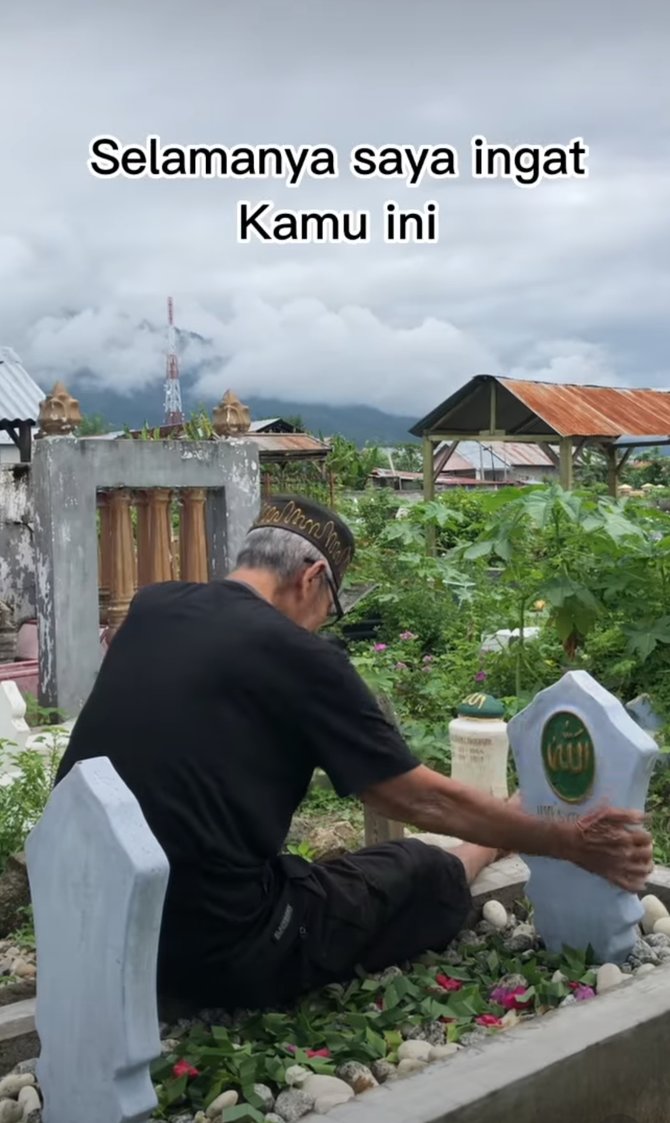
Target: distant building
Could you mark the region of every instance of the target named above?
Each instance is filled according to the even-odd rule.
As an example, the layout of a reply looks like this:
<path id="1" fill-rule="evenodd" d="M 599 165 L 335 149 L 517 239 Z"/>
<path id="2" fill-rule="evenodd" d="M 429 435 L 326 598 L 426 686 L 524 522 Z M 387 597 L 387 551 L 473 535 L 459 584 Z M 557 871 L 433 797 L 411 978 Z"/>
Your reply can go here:
<path id="1" fill-rule="evenodd" d="M 451 475 L 465 473 L 463 464 L 467 465 L 469 473 L 479 480 L 494 482 L 525 483 L 538 483 L 550 481 L 557 478 L 559 473 L 557 458 L 552 460 L 551 452 L 539 445 L 522 442 L 487 442 L 461 441 L 449 455 L 450 444 L 445 443 L 437 447 L 434 460 L 435 469 L 443 470 Z"/>

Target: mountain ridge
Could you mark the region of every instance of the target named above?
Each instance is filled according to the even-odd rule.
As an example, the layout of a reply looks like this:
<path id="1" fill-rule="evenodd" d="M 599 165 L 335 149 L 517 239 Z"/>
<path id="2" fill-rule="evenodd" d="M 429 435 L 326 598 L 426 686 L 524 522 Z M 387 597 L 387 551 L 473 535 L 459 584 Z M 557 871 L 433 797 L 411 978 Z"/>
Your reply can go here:
<path id="1" fill-rule="evenodd" d="M 353 403 L 349 405 L 331 405 L 327 403 L 308 403 L 285 399 L 250 395 L 243 397 L 243 402 L 249 407 L 253 421 L 276 417 L 290 418 L 298 416 L 302 418 L 308 431 L 316 435 L 330 436 L 338 434 L 358 444 L 396 445 L 417 442 L 408 429 L 417 421 L 415 417 L 391 414 L 372 406 Z M 100 415 L 111 429 L 140 428 L 146 423 L 151 427 L 159 426 L 163 421 L 162 386 L 153 386 L 126 397 L 108 389 L 92 386 L 89 381 L 72 387 L 84 416 Z M 205 401 L 182 379 L 183 408 L 187 416 L 202 407 L 210 414 L 216 402 Z"/>

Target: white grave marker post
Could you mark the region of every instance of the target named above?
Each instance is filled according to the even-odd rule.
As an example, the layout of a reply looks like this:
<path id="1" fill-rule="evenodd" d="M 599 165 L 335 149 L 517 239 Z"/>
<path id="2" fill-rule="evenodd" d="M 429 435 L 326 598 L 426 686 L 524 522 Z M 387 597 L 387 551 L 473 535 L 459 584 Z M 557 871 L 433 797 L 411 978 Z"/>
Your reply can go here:
<path id="1" fill-rule="evenodd" d="M 0 681 L 0 741 L 7 741 L 12 743 L 18 751 L 23 750 L 30 732 L 30 728 L 25 720 L 26 704 L 16 684 L 13 680 Z"/>
<path id="2" fill-rule="evenodd" d="M 576 820 L 605 802 L 620 808 L 644 810 L 649 781 L 659 750 L 654 740 L 634 722 L 621 703 L 584 671 L 568 672 L 560 681 L 539 693 L 531 704 L 508 724 L 508 733 L 517 768 L 524 808 L 528 813 L 549 818 Z M 637 896 L 626 892 L 566 861 L 523 856 L 531 871 L 526 893 L 534 906 L 536 928 L 550 951 L 559 952 L 565 944 L 579 951 L 591 945 L 599 962 L 623 962 L 633 949 L 643 909 Z"/>
<path id="3" fill-rule="evenodd" d="M 145 1123 L 156 1104 L 148 1065 L 160 1052 L 156 989 L 158 939 L 169 870 L 167 858 L 147 826 L 138 803 L 106 758 L 96 758 L 77 764 L 52 793 L 43 816 L 28 838 L 26 852 L 35 922 L 38 968 L 36 1025 L 42 1047 L 37 1072 L 44 1098 L 43 1123 Z"/>

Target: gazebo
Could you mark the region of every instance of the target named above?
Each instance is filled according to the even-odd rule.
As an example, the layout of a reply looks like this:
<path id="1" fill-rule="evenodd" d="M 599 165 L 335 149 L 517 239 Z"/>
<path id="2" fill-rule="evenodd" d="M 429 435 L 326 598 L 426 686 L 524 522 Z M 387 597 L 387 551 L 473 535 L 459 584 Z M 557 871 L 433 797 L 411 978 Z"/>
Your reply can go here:
<path id="1" fill-rule="evenodd" d="M 594 447 L 606 454 L 609 494 L 616 496 L 619 473 L 634 448 L 670 445 L 670 392 L 650 389 L 628 389 L 547 383 L 488 375 L 477 375 L 417 423 L 410 432 L 424 441 L 424 497 L 432 499 L 435 489 L 434 447 L 445 442 L 454 450 L 461 441 L 526 443 L 540 445 L 559 468 L 561 485 L 566 489 L 572 488 L 574 462 L 586 446 Z"/>

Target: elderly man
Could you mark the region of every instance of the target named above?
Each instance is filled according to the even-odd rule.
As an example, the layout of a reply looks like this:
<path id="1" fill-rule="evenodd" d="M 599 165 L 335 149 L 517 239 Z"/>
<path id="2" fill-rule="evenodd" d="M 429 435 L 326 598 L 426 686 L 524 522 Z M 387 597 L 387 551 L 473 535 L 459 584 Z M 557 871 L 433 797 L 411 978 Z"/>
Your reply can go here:
<path id="1" fill-rule="evenodd" d="M 301 497 L 279 497 L 265 504 L 227 580 L 203 584 L 168 582 L 140 590 L 104 661 L 93 690 L 77 722 L 57 777 L 59 781 L 79 759 L 106 755 L 136 797 L 171 866 L 158 956 L 160 994 L 197 1004 L 250 1007 L 283 1004 L 309 989 L 351 977 L 358 964 L 371 971 L 447 946 L 463 924 L 470 906 L 469 883 L 502 850 L 567 859 L 633 892 L 643 886 L 651 866 L 651 842 L 638 813 L 608 809 L 577 824 L 529 818 L 516 804 L 498 801 L 422 766 L 384 715 L 346 656 L 315 633 L 332 615 L 341 615 L 338 592 L 355 548 L 351 532 L 338 516 Z M 339 796 L 355 796 L 387 817 L 466 841 L 451 852 L 412 838 L 366 849 L 332 861 L 311 863 L 279 852 L 316 766 L 327 772 Z"/>

